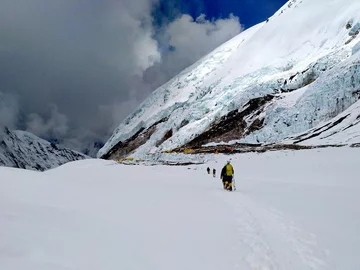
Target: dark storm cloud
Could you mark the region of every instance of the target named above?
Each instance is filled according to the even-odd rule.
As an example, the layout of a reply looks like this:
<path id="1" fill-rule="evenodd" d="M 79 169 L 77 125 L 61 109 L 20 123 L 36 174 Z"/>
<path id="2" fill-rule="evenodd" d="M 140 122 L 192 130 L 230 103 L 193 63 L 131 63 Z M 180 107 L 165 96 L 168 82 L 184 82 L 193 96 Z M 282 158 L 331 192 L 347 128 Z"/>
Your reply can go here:
<path id="1" fill-rule="evenodd" d="M 217 22 L 204 21 L 198 24 L 190 18 L 181 16 L 176 20 L 161 27 L 161 31 L 155 32 L 152 14 L 157 4 L 156 0 L 29 0 L 0 0 L 0 124 L 15 128 L 25 129 L 45 138 L 63 139 L 67 144 L 80 149 L 88 142 L 98 139 L 104 140 L 109 134 L 154 88 L 165 82 L 182 69 L 224 41 L 240 32 L 240 25 L 237 18 L 233 17 Z M 175 47 L 174 51 L 160 50 L 162 45 Z M 159 47 L 158 40 L 165 42 Z M 188 32 L 183 31 L 187 27 L 192 30 Z M 172 72 L 167 72 L 170 66 Z M 185 38 L 186 42 L 179 42 Z"/>
<path id="2" fill-rule="evenodd" d="M 29 120 L 21 124 L 33 123 L 24 127 L 42 136 L 46 136 L 43 131 L 52 131 L 47 123 L 53 120 L 48 117 L 55 116 L 53 109 L 55 105 L 58 112 L 69 118 L 69 123 L 74 128 L 89 129 L 104 136 L 112 121 L 111 116 L 99 118 L 99 104 L 122 104 L 124 113 L 128 113 L 134 106 L 126 102 L 134 97 L 143 98 L 142 92 L 145 86 L 137 83 L 139 75 L 156 61 L 160 59 L 156 42 L 152 37 L 152 24 L 150 15 L 153 2 L 147 0 L 125 1 L 79 1 L 67 0 L 59 1 L 37 0 L 1 0 L 0 19 L 0 91 L 8 94 L 17 94 L 24 114 L 32 113 Z M 43 122 L 44 128 L 39 127 Z M 4 124 L 10 125 L 8 120 Z M 65 137 L 67 133 L 60 134 Z"/>
<path id="3" fill-rule="evenodd" d="M 4 127 L 13 128 L 17 127 L 15 125 L 18 117 L 19 109 L 18 102 L 15 96 L 10 94 L 2 93 L 0 91 L 0 133 Z"/>

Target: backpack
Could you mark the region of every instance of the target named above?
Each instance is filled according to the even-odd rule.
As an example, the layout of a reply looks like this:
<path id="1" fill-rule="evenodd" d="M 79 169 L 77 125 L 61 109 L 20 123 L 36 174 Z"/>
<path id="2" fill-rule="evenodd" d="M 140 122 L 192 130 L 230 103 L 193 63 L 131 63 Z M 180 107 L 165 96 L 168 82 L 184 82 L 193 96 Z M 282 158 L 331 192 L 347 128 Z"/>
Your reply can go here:
<path id="1" fill-rule="evenodd" d="M 228 176 L 232 176 L 233 174 L 233 168 L 231 164 L 227 164 L 226 167 L 226 175 Z"/>

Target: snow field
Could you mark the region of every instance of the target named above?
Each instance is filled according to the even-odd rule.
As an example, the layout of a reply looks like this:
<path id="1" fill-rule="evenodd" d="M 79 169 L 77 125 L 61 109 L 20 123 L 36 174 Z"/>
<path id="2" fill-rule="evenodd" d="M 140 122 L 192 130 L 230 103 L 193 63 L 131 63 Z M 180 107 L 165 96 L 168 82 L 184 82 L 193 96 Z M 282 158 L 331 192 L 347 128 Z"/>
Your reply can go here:
<path id="1" fill-rule="evenodd" d="M 223 191 L 219 177 L 214 178 L 206 173 L 206 167 L 216 168 L 218 175 L 228 156 L 219 155 L 207 164 L 181 167 L 151 166 L 124 166 L 110 161 L 88 160 L 69 163 L 58 168 L 42 173 L 0 167 L 0 269 L 17 270 L 74 269 L 78 270 L 107 269 L 239 269 L 275 270 L 338 269 L 357 270 L 360 264 L 358 253 L 360 249 L 360 195 L 360 185 L 357 168 L 359 150 L 351 148 L 301 150 L 238 155 L 231 157 L 234 166 L 237 191 L 232 193 Z"/>

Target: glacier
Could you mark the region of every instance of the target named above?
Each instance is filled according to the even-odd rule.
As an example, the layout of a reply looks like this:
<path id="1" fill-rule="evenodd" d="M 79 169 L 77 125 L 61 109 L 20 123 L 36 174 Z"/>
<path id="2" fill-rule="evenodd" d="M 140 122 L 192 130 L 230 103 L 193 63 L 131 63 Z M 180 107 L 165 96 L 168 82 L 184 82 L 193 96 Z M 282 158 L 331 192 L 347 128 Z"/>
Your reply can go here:
<path id="1" fill-rule="evenodd" d="M 125 156 L 143 158 L 151 154 L 162 152 L 184 146 L 202 145 L 213 142 L 272 143 L 287 141 L 293 136 L 306 132 L 338 116 L 349 108 L 359 100 L 360 80 L 360 55 L 358 51 L 360 39 L 358 26 L 360 22 L 360 2 L 352 0 L 292 0 L 287 3 L 266 22 L 261 23 L 243 32 L 219 47 L 156 90 L 130 115 L 119 126 L 105 145 L 98 153 L 98 157 L 114 159 Z M 239 120 L 230 127 L 221 125 L 231 116 Z M 338 144 L 346 143 L 346 136 L 339 136 L 331 142 Z M 354 133 L 351 138 L 358 138 Z"/>

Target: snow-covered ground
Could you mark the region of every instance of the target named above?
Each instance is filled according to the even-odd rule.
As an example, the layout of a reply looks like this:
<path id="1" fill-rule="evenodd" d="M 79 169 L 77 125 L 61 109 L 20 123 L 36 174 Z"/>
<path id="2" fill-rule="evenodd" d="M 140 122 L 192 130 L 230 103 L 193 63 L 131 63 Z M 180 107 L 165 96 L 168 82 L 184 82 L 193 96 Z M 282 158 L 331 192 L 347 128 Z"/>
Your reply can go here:
<path id="1" fill-rule="evenodd" d="M 232 156 L 235 171 L 237 191 L 231 193 L 221 190 L 220 178 L 209 176 L 205 171 L 206 167 L 216 168 L 218 174 L 227 157 L 218 155 L 215 160 L 203 165 L 180 167 L 152 166 L 127 166 L 104 160 L 88 160 L 73 162 L 43 173 L 0 167 L 0 269 L 9 270 L 90 270 L 131 269 L 144 270 L 225 269 L 290 270 L 325 269 L 358 270 L 360 266 L 360 184 L 358 173 L 359 148 L 346 148 L 275 152 Z"/>

